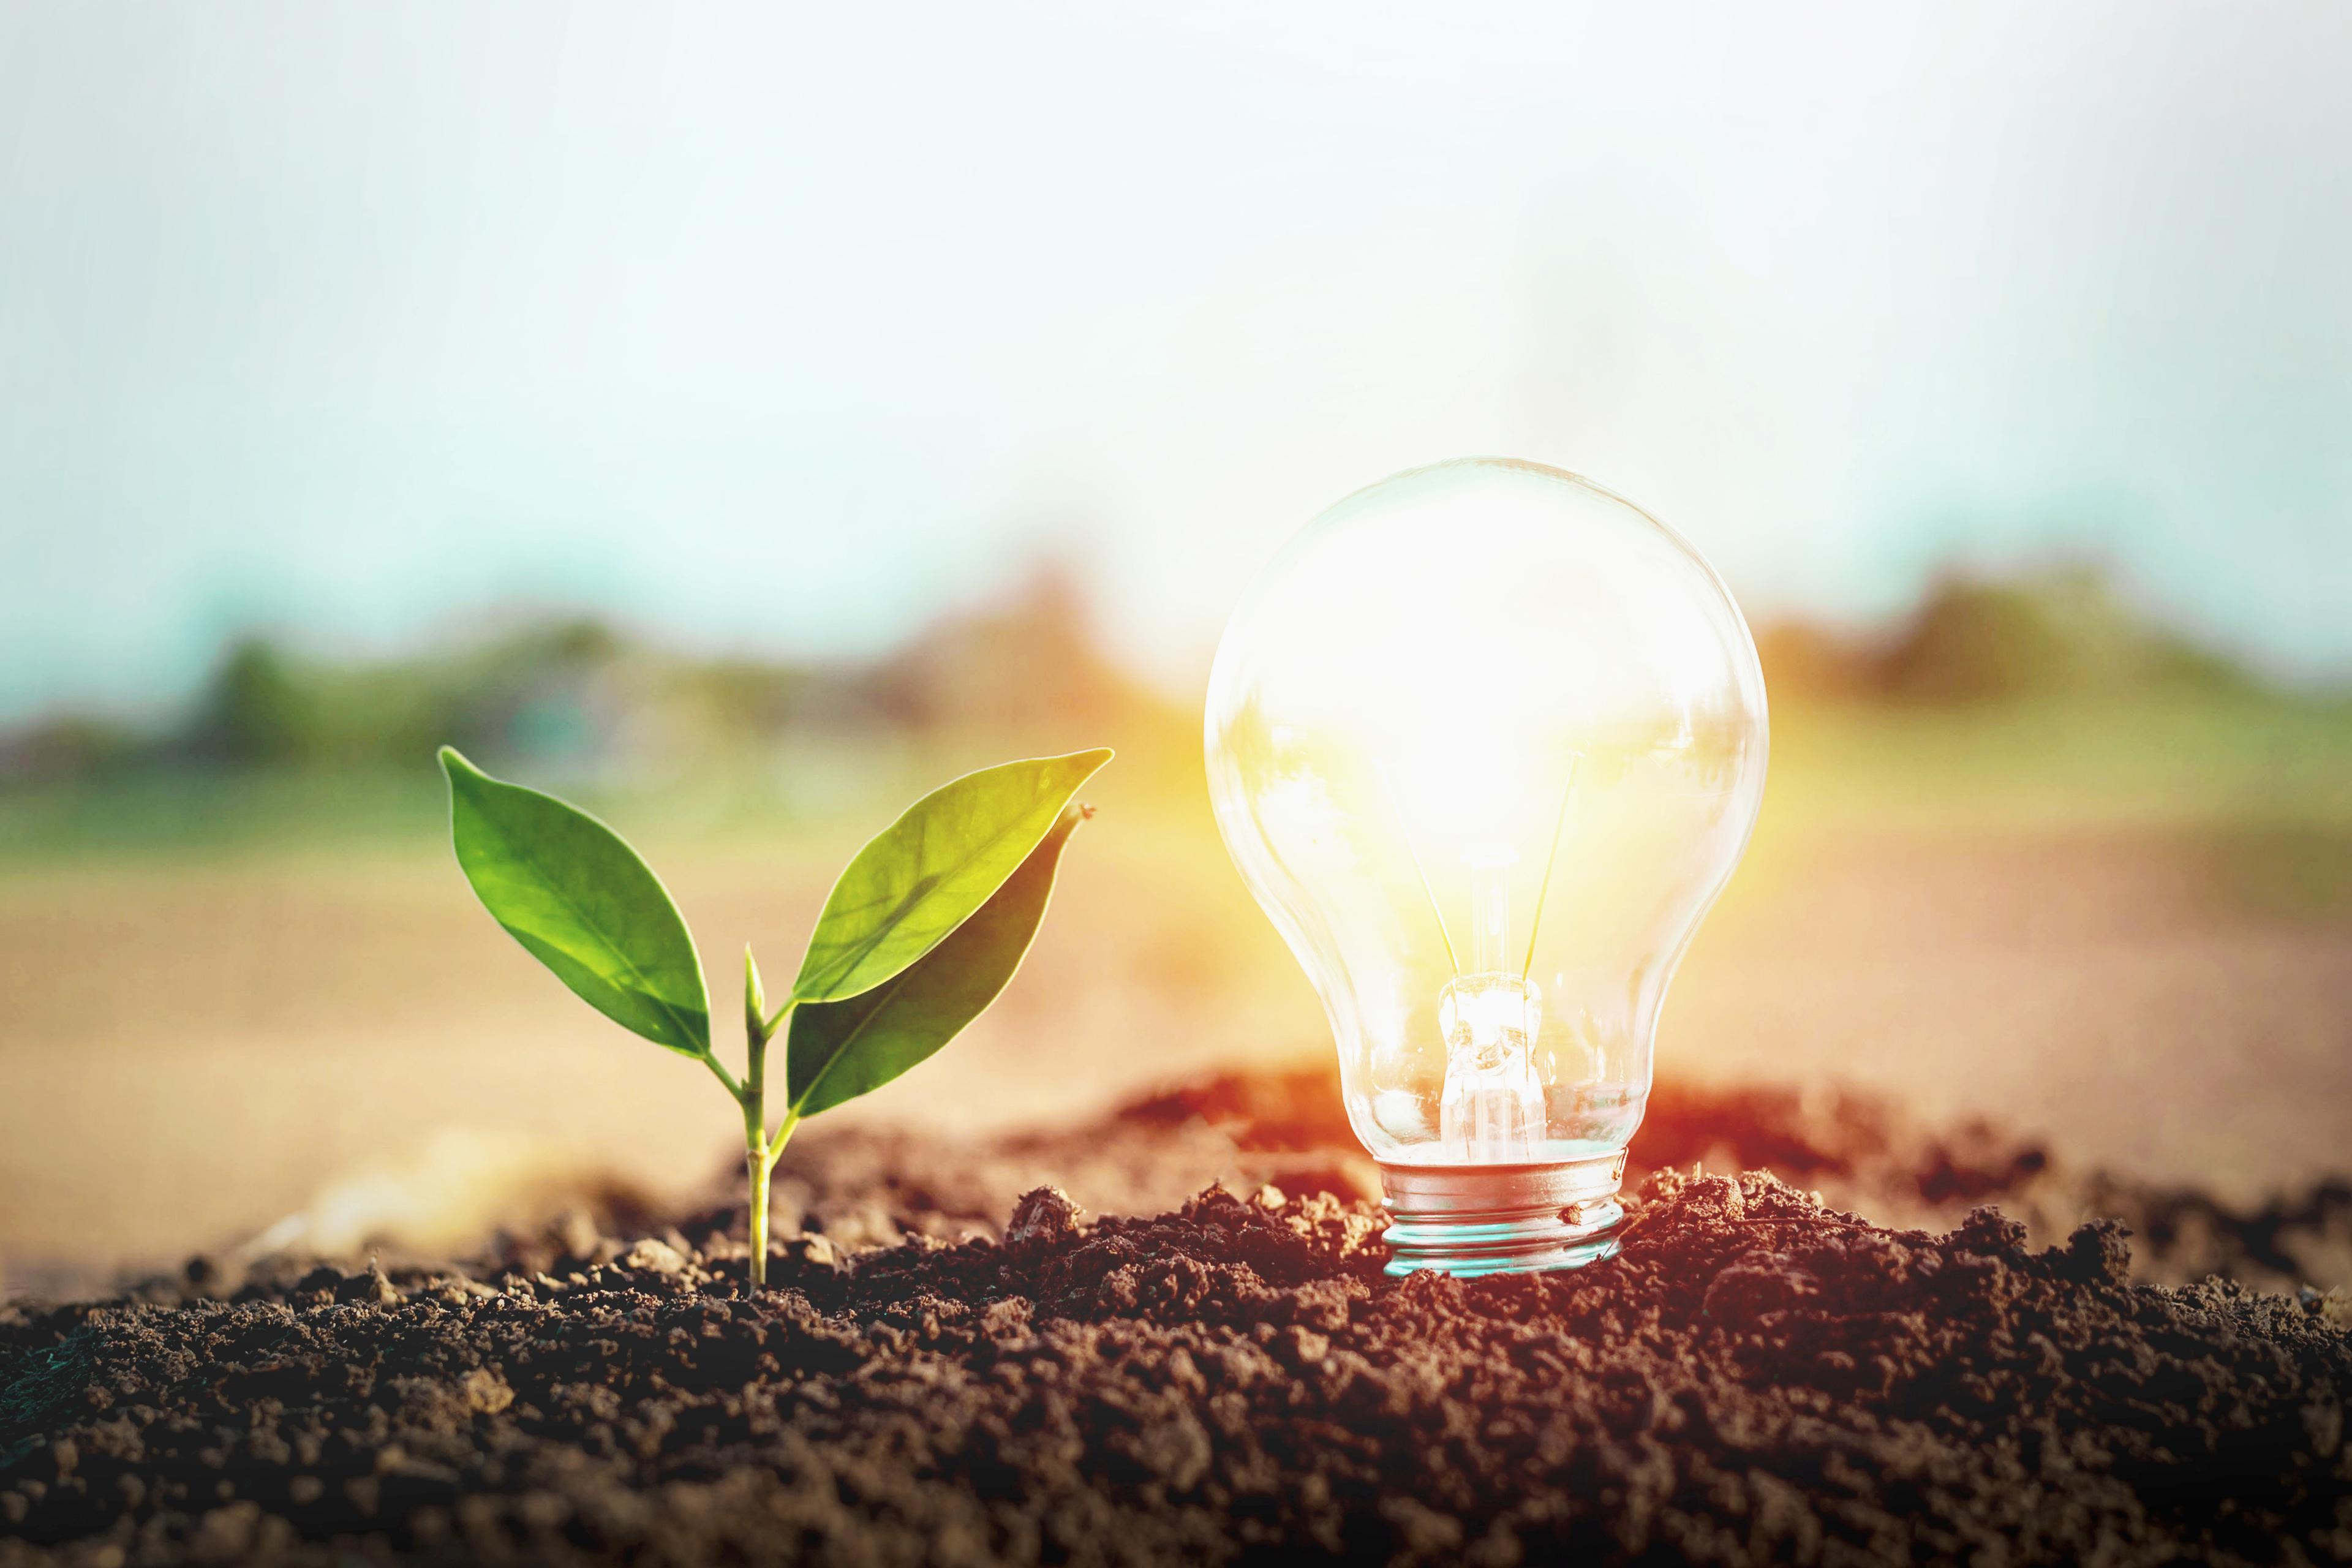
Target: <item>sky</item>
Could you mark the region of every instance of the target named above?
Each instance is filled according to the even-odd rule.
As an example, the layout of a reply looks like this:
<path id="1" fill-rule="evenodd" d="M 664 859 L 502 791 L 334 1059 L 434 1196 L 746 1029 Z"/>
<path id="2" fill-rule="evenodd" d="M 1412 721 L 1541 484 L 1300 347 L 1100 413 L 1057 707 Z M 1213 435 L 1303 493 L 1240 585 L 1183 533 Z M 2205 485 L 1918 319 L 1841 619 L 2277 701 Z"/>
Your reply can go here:
<path id="1" fill-rule="evenodd" d="M 1754 620 L 1797 613 L 1852 626 L 1898 613 L 1939 570 L 2093 555 L 2158 613 L 2288 676 L 2337 680 L 2352 667 L 2352 8 L 2337 5 L 1620 5 L 1156 4 L 850 6 L 245 3 L 182 6 L 0 0 L 0 721 L 77 704 L 142 711 L 182 700 L 240 629 L 270 628 L 331 650 L 391 651 L 537 610 L 596 610 L 690 647 L 856 658 L 1056 558 L 1079 571 L 1122 658 L 1178 689 L 1199 682 L 1225 614 L 1256 565 L 1326 504 L 1393 470 L 1471 452 L 1530 458 L 1580 471 L 1663 516 L 1717 563 Z"/>

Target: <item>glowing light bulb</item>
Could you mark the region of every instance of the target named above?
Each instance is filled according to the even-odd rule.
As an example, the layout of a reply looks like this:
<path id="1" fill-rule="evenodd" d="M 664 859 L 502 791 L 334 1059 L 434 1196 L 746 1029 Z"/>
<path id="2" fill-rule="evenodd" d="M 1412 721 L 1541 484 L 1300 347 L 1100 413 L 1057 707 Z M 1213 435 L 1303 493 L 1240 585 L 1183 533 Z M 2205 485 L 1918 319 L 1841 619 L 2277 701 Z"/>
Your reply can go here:
<path id="1" fill-rule="evenodd" d="M 1659 1006 L 1682 953 L 1743 852 L 1761 802 L 1767 752 L 1766 697 L 1752 637 L 1722 582 L 1685 542 L 1632 504 L 1571 474 L 1524 462 L 1466 458 L 1399 475 L 1343 500 L 1298 534 L 1247 591 L 1219 646 L 1204 720 L 1209 778 L 1221 833 L 1244 878 L 1320 994 L 1337 1043 L 1349 1121 L 1384 1173 L 1392 1274 L 1430 1267 L 1467 1274 L 1580 1266 L 1615 1252 L 1624 1152 L 1646 1104 Z"/>

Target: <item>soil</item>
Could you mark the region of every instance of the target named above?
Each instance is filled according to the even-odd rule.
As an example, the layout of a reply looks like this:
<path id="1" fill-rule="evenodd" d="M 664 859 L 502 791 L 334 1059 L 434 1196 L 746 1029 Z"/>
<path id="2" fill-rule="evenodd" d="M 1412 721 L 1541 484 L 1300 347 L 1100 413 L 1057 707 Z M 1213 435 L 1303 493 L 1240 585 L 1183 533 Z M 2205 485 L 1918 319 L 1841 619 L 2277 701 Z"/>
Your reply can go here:
<path id="1" fill-rule="evenodd" d="M 1635 1146 L 1650 1161 L 1620 1259 L 1573 1273 L 1474 1281 L 1381 1277 L 1380 1219 L 1326 1075 L 1223 1079 L 1134 1104 L 1107 1124 L 961 1147 L 865 1132 L 803 1138 L 779 1179 L 783 1239 L 765 1293 L 743 1286 L 740 1208 L 660 1215 L 611 1202 L 541 1234 L 499 1237 L 468 1263 L 271 1260 L 247 1270 L 205 1258 L 102 1301 L 0 1308 L 0 1568 L 50 1563 L 743 1563 L 1650 1562 L 2352 1562 L 2352 1310 L 2338 1273 L 2352 1252 L 2352 1189 L 2333 1182 L 2242 1212 L 2199 1194 L 2112 1183 L 1978 1128 L 1928 1130 L 1867 1099 L 1748 1090 L 1663 1092 Z M 2148 1232 L 2137 1259 L 2115 1217 L 2063 1229 L 2095 1206 Z M 1105 1208 L 1145 1217 L 1088 1217 L 1046 1179 Z"/>

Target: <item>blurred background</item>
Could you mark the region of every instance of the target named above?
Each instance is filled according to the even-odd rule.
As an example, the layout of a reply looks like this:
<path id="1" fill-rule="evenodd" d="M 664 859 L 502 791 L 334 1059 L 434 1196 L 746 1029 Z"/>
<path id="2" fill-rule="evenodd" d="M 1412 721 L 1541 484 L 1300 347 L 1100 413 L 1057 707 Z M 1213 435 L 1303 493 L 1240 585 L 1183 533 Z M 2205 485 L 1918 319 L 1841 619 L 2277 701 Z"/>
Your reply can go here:
<path id="1" fill-rule="evenodd" d="M 1329 1049 L 1317 1004 L 1224 860 L 1202 784 L 1198 704 L 1222 618 L 1259 562 L 1328 501 L 1397 469 L 1467 452 L 1519 455 L 1584 473 L 1664 517 L 1721 568 L 1759 634 L 1774 710 L 1772 776 L 1755 846 L 1668 1001 L 1661 1079 L 1870 1087 L 1935 1117 L 1980 1116 L 2112 1169 L 2250 1197 L 2345 1166 L 2352 1142 L 2352 13 L 2337 5 L 1476 6 L 1023 5 L 839 9 L 216 4 L 199 10 L 0 1 L 0 1278 L 18 1286 L 163 1259 L 261 1228 L 341 1175 L 471 1140 L 679 1190 L 725 1164 L 733 1114 L 702 1075 L 573 1003 L 476 907 L 448 856 L 436 744 L 593 804 L 664 870 L 706 950 L 789 969 L 838 864 L 914 794 L 970 765 L 1104 742 L 1120 747 L 1029 967 L 965 1041 L 844 1115 L 955 1133 L 1071 1119 L 1213 1067 L 1312 1061 Z"/>

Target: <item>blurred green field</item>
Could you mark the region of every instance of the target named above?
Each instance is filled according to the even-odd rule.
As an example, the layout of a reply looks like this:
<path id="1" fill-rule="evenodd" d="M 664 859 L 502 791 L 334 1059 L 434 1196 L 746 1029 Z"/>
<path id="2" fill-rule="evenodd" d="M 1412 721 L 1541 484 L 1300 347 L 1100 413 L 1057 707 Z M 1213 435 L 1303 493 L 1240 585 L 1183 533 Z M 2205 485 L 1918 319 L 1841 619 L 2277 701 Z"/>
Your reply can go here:
<path id="1" fill-rule="evenodd" d="M 1804 708 L 1775 717 L 1773 769 L 1759 844 L 1877 831 L 1987 837 L 2051 836 L 2140 841 L 2198 862 L 2217 910 L 2317 919 L 2352 910 L 2352 702 L 2256 695 L 2176 694 L 2101 700 L 2055 700 L 1945 709 L 1852 705 Z"/>
<path id="2" fill-rule="evenodd" d="M 1920 826 L 2171 828 L 2229 826 L 2325 830 L 2352 827 L 2352 702 L 2265 695 L 2188 692 L 2105 699 L 2052 699 L 1941 708 L 1847 704 L 1783 710 L 1774 716 L 1773 803 L 1801 817 L 1841 819 L 1855 814 L 1873 823 Z"/>
<path id="3" fill-rule="evenodd" d="M 1852 1082 L 1895 1092 L 1931 1115 L 1988 1115 L 2050 1136 L 2078 1157 L 2248 1194 L 2345 1164 L 2352 1139 L 2352 705 L 2208 694 L 1934 708 L 1843 702 L 1781 706 L 1765 812 L 1748 861 L 1697 942 L 1669 1001 L 1660 1041 L 1660 1074 Z M 457 1129 L 675 1190 L 726 1167 L 731 1112 L 701 1075 L 574 1005 L 479 913 L 447 858 L 439 777 L 426 757 L 412 770 L 160 775 L 0 795 L 0 1268 L 21 1282 L 171 1256 L 266 1226 L 344 1171 L 410 1154 Z M 955 1048 L 845 1114 L 953 1131 L 1078 1117 L 1144 1087 L 1217 1065 L 1327 1051 L 1319 1008 L 1234 875 L 1214 836 L 1190 729 L 1174 722 L 1123 736 L 1032 961 L 1003 1000 Z M 1056 740 L 968 734 L 786 750 L 747 764 L 581 790 L 664 870 L 707 952 L 751 940 L 774 966 L 797 948 L 843 856 L 941 776 Z"/>
<path id="4" fill-rule="evenodd" d="M 1775 710 L 1768 822 L 1810 831 L 1832 824 L 1930 829 L 2271 829 L 2324 835 L 2352 827 L 2352 700 L 2189 691 L 2102 700 L 2066 698 L 1936 708 L 1857 702 L 1785 705 Z M 409 768 L 158 773 L 0 794 L 0 872 L 68 862 L 378 849 L 434 838 L 443 829 L 446 797 L 429 754 Z M 983 736 L 808 745 L 759 760 L 685 771 L 635 786 L 565 787 L 600 811 L 681 837 L 720 838 L 820 831 L 960 769 L 1002 759 L 1004 742 Z M 1189 732 L 1125 736 L 1123 775 L 1147 774 L 1139 792 L 1157 810 L 1188 811 L 1199 782 Z"/>

